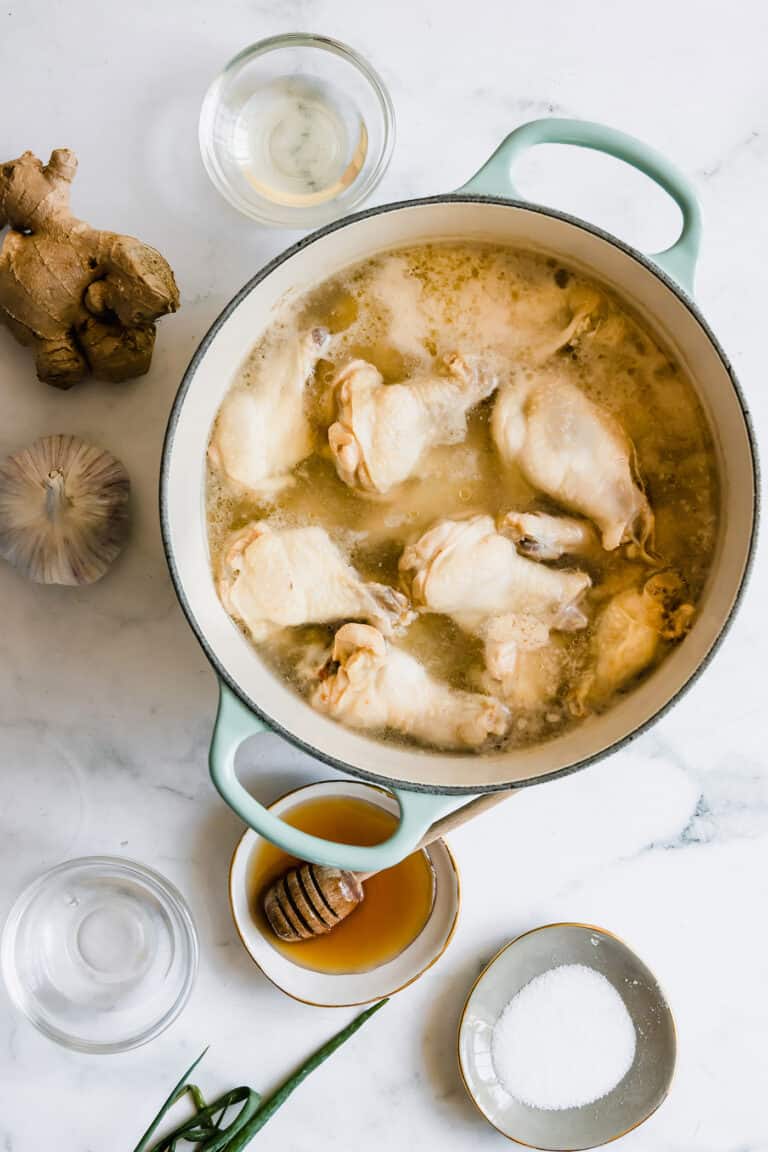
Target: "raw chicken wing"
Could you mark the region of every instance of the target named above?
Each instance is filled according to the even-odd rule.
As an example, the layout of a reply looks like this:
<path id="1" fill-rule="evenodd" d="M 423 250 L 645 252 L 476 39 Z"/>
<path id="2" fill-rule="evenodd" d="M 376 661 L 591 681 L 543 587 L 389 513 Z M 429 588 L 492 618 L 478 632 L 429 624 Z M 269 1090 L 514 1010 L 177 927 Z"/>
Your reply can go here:
<path id="1" fill-rule="evenodd" d="M 492 417 L 492 436 L 505 463 L 517 463 L 528 482 L 564 507 L 588 517 L 599 527 L 604 549 L 612 550 L 632 540 L 644 550 L 653 530 L 653 515 L 647 499 L 633 472 L 633 446 L 613 416 L 591 400 L 568 377 L 563 366 L 544 371 L 520 373 L 500 389 Z"/>
<path id="2" fill-rule="evenodd" d="M 364 581 L 320 526 L 277 529 L 264 522 L 252 524 L 232 536 L 225 548 L 222 574 L 218 585 L 221 601 L 229 614 L 244 624 L 255 640 L 262 640 L 278 628 L 353 619 L 372 621 L 386 636 L 410 621 L 412 614 L 405 596 L 389 586 Z"/>
<path id="3" fill-rule="evenodd" d="M 313 450 L 310 424 L 305 411 L 305 390 L 315 365 L 330 341 L 330 334 L 325 328 L 315 328 L 300 337 L 295 332 L 286 335 L 271 353 L 257 379 L 248 385 L 239 385 L 229 391 L 220 409 L 208 452 L 211 463 L 231 481 L 257 494 L 264 495 L 279 489 L 289 482 L 289 472 Z"/>
<path id="4" fill-rule="evenodd" d="M 336 380 L 337 420 L 329 429 L 328 439 L 339 477 L 349 486 L 373 493 L 384 494 L 413 475 L 426 448 L 438 445 L 459 443 L 465 438 L 467 412 L 496 389 L 497 377 L 470 359 L 454 355 L 444 358 L 448 374 L 416 376 L 404 383 L 387 385 L 376 367 L 364 360 L 354 360 L 343 369 Z"/>
<path id="5" fill-rule="evenodd" d="M 484 629 L 486 667 L 492 679 L 501 680 L 514 677 L 519 669 L 521 654 L 539 651 L 549 643 L 550 631 L 546 624 L 534 616 L 522 614 L 510 614 L 490 618 Z"/>
<path id="6" fill-rule="evenodd" d="M 558 559 L 565 555 L 586 555 L 594 551 L 598 543 L 594 530 L 588 521 L 564 516 L 555 516 L 540 512 L 521 513 L 509 511 L 499 523 L 499 531 L 513 540 L 519 553 L 537 560 L 545 561 Z"/>
<path id="7" fill-rule="evenodd" d="M 484 689 L 502 698 L 515 712 L 537 710 L 557 697 L 562 684 L 564 657 L 565 653 L 558 639 L 550 635 L 549 629 L 539 621 L 529 616 L 494 617 L 487 628 L 485 643 L 486 671 L 481 680 Z"/>
<path id="8" fill-rule="evenodd" d="M 486 670 L 483 686 L 513 705 L 527 707 L 535 694 L 543 704 L 546 694 L 544 678 L 554 694 L 559 686 L 554 670 L 555 656 L 549 655 L 550 629 L 571 631 L 585 627 L 588 621 L 578 604 L 591 581 L 584 571 L 553 569 L 521 556 L 511 540 L 497 532 L 491 516 L 477 516 L 465 521 L 444 520 L 403 551 L 399 567 L 409 584 L 416 607 L 450 615 L 459 626 L 483 639 Z"/>
<path id="9" fill-rule="evenodd" d="M 387 643 L 378 628 L 359 624 L 346 624 L 336 634 L 329 667 L 332 671 L 315 689 L 310 701 L 316 709 L 351 727 L 376 730 L 393 729 L 426 744 L 453 749 L 478 748 L 494 737 L 503 737 L 509 728 L 510 718 L 508 709 L 493 697 L 475 693 L 455 690 L 433 679 L 417 659 Z"/>
<path id="10" fill-rule="evenodd" d="M 449 615 L 469 631 L 475 631 L 490 618 L 512 614 L 535 617 L 546 627 L 573 629 L 585 625 L 577 603 L 591 582 L 588 574 L 577 570 L 554 569 L 520 556 L 512 540 L 497 532 L 491 516 L 479 515 L 465 520 L 443 520 L 430 529 L 415 543 L 404 548 L 399 567 L 412 591 L 414 603 L 424 609 Z"/>
<path id="11" fill-rule="evenodd" d="M 598 322 L 598 315 L 604 300 L 597 292 L 584 286 L 574 285 L 565 294 L 569 317 L 560 330 L 552 336 L 544 337 L 532 346 L 529 359 L 534 363 L 542 364 L 567 345 L 575 345 L 584 334 L 594 329 Z"/>
<path id="12" fill-rule="evenodd" d="M 685 585 L 677 573 L 669 570 L 651 576 L 642 587 L 626 589 L 614 595 L 603 608 L 597 619 L 593 639 L 593 665 L 585 677 L 576 695 L 577 710 L 606 702 L 614 692 L 623 687 L 647 668 L 655 658 L 662 640 L 679 640 L 690 626 L 694 610 L 693 605 L 684 601 Z"/>

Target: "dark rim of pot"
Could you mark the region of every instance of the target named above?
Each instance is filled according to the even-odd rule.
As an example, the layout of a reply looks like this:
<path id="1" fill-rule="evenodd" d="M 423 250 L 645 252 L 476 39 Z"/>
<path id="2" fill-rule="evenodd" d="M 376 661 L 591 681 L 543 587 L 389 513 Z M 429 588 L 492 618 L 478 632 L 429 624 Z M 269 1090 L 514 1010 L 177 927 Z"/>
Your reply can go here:
<path id="1" fill-rule="evenodd" d="M 303 238 L 269 262 L 247 282 L 218 315 L 199 344 L 183 376 L 171 410 L 163 444 L 160 474 L 159 505 L 162 541 L 173 584 L 184 615 L 218 677 L 271 730 L 316 759 L 340 771 L 390 789 L 445 794 L 476 794 L 540 784 L 574 773 L 623 748 L 655 724 L 688 692 L 711 662 L 732 623 L 743 597 L 753 566 L 760 514 L 759 463 L 752 419 L 742 391 L 728 357 L 692 298 L 655 262 L 609 232 L 559 210 L 511 198 L 460 194 L 446 194 L 389 203 L 363 210 L 330 223 Z M 198 367 L 216 335 L 246 296 L 279 266 L 321 238 L 367 218 L 408 208 L 447 203 L 478 203 L 511 207 L 563 221 L 615 246 L 658 278 L 689 311 L 715 350 L 729 378 L 739 403 L 749 442 L 753 473 L 753 521 L 748 553 L 737 594 L 709 650 L 681 687 L 649 718 L 612 744 L 581 760 L 533 778 L 483 785 L 446 786 L 418 783 L 383 776 L 348 763 L 318 749 L 273 720 L 243 691 L 214 653 L 187 600 L 172 549 L 167 495 L 168 473 L 179 414 Z"/>

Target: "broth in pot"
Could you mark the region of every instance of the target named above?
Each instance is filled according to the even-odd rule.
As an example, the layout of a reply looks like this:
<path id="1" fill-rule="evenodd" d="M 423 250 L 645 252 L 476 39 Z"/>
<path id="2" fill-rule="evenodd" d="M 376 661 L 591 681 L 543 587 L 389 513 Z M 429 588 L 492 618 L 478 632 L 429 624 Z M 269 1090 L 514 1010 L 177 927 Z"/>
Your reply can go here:
<path id="1" fill-rule="evenodd" d="M 432 243 L 379 254 L 286 303 L 254 348 L 221 405 L 210 439 L 206 505 L 211 566 L 223 606 L 268 663 L 316 708 L 340 722 L 385 739 L 468 753 L 540 742 L 606 708 L 651 673 L 694 621 L 717 537 L 718 481 L 712 437 L 692 383 L 655 335 L 607 289 L 544 255 L 496 245 Z"/>

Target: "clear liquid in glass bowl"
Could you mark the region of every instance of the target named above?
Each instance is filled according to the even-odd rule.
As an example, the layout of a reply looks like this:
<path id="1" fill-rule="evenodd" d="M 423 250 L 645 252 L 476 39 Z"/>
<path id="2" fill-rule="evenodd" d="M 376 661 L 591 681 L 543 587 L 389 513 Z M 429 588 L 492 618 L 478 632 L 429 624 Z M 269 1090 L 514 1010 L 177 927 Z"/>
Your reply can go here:
<path id="1" fill-rule="evenodd" d="M 0 950 L 4 978 L 13 1001 L 43 1033 L 67 1046 L 88 1052 L 114 1052 L 136 1047 L 158 1034 L 178 1015 L 189 996 L 197 970 L 198 946 L 194 925 L 186 903 L 176 889 L 156 873 L 128 860 L 99 857 L 68 861 L 40 877 L 21 894 L 6 920 Z"/>
<path id="2" fill-rule="evenodd" d="M 261 196 L 277 205 L 308 207 L 325 203 L 336 198 L 358 178 L 366 159 L 368 144 L 367 128 L 356 106 L 329 82 L 301 77 L 286 77 L 265 83 L 257 88 L 240 110 L 233 128 L 232 150 L 245 178 Z"/>
<path id="3" fill-rule="evenodd" d="M 388 93 L 375 71 L 356 53 L 339 42 L 322 37 L 296 34 L 271 38 L 247 48 L 228 64 L 206 94 L 200 116 L 200 143 L 203 162 L 215 186 L 236 208 L 260 222 L 295 227 L 314 227 L 353 210 L 371 193 L 387 169 L 394 142 L 394 113 Z"/>

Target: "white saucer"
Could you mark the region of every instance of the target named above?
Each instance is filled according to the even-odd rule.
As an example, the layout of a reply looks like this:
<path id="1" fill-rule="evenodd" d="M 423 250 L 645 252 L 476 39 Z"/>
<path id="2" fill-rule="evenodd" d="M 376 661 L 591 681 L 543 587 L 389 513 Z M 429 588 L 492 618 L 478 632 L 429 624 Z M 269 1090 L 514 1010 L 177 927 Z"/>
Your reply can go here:
<path id="1" fill-rule="evenodd" d="M 503 1136 L 522 1145 L 551 1152 L 583 1152 L 623 1136 L 649 1118 L 666 1098 L 673 1077 L 676 1057 L 676 1034 L 672 1014 L 656 979 L 643 962 L 622 941 L 605 930 L 584 924 L 565 923 L 543 926 L 522 935 L 503 948 L 484 969 L 469 994 L 459 1025 L 459 1065 L 466 1089 L 481 1113 Z M 636 1029 L 636 1049 L 633 1064 L 618 1085 L 603 1098 L 583 1107 L 554 1111 L 532 1108 L 513 1097 L 501 1083 L 494 1068 L 491 1051 L 492 1030 L 508 1001 L 533 979 L 558 965 L 582 964 L 603 974 L 620 994 Z"/>
<path id="2" fill-rule="evenodd" d="M 442 956 L 452 937 L 458 918 L 460 902 L 460 884 L 456 863 L 446 843 L 440 839 L 429 846 L 429 852 L 435 875 L 435 899 L 429 919 L 415 940 L 395 958 L 376 968 L 362 973 L 330 974 L 314 971 L 294 963 L 270 943 L 253 914 L 248 880 L 251 861 L 263 838 L 249 828 L 239 842 L 232 858 L 229 882 L 230 904 L 235 925 L 245 948 L 266 977 L 288 995 L 302 1002 L 319 1007 L 344 1007 L 364 1004 L 395 994 L 416 980 Z M 272 812 L 283 814 L 298 803 L 322 796 L 348 796 L 374 803 L 395 814 L 399 811 L 397 802 L 388 792 L 371 785 L 345 780 L 312 784 L 290 792 L 271 805 Z"/>

